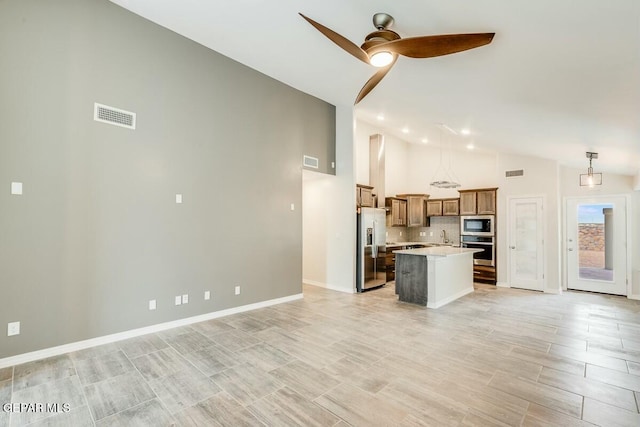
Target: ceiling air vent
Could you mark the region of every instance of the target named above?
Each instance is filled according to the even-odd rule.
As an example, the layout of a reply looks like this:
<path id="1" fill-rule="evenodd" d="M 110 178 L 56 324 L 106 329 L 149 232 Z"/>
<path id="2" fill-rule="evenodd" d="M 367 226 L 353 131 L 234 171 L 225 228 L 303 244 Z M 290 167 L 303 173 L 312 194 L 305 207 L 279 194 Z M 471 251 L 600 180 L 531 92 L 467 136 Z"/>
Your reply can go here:
<path id="1" fill-rule="evenodd" d="M 94 120 L 100 122 L 114 125 L 131 129 L 136 129 L 136 114 L 131 112 L 116 108 L 96 103 L 94 105 Z"/>
<path id="2" fill-rule="evenodd" d="M 505 176 L 508 178 L 513 177 L 523 176 L 524 174 L 524 172 L 521 168 L 520 170 L 516 170 L 508 171 L 505 172 Z"/>
<path id="3" fill-rule="evenodd" d="M 319 165 L 319 159 L 311 156 L 304 155 L 303 158 L 303 166 L 318 169 Z"/>

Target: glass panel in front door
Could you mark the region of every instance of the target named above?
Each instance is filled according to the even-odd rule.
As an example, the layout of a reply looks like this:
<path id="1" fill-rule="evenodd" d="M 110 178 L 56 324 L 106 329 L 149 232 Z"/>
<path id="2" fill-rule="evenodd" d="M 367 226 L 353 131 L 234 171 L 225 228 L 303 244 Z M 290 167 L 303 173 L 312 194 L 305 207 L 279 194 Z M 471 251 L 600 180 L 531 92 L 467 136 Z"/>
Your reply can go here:
<path id="1" fill-rule="evenodd" d="M 589 280 L 614 281 L 613 261 L 614 259 L 613 204 L 579 204 L 577 212 L 578 220 L 578 248 L 579 278 Z"/>

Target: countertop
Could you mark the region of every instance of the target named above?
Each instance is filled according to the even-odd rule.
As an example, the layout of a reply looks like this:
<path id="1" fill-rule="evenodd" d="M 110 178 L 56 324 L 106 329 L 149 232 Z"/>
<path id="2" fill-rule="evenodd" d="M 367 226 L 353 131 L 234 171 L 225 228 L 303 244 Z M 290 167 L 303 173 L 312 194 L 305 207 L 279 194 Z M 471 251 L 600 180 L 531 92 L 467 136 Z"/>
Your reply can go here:
<path id="1" fill-rule="evenodd" d="M 459 243 L 456 244 L 452 243 L 444 243 L 432 242 L 418 241 L 416 242 L 386 242 L 386 247 L 389 248 L 399 247 L 403 246 L 422 245 L 428 247 L 440 247 L 444 246 L 449 247 L 453 246 L 456 247 L 460 247 Z"/>
<path id="2" fill-rule="evenodd" d="M 426 256 L 446 257 L 450 256 L 459 255 L 470 253 L 482 252 L 482 249 L 463 248 L 448 246 L 434 246 L 431 247 L 393 251 L 394 253 L 399 254 Z"/>

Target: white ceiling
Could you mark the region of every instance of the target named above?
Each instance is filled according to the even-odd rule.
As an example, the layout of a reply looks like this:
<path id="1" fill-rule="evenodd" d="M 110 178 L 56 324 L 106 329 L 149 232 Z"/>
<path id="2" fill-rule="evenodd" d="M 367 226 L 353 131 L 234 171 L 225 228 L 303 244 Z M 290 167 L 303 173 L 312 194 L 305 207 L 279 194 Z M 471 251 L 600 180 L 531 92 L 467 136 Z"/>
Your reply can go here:
<path id="1" fill-rule="evenodd" d="M 419 143 L 425 137 L 436 145 L 442 139 L 460 149 L 472 142 L 479 150 L 495 150 L 556 159 L 566 166 L 587 168 L 586 150 L 599 152 L 599 159 L 594 161 L 594 170 L 632 175 L 640 172 L 640 0 L 395 0 L 276 0 L 238 0 L 216 1 L 194 0 L 111 0 L 123 7 L 289 85 L 336 105 L 351 105 L 362 86 L 375 70 L 340 49 L 300 17 L 299 11 L 359 44 L 373 29 L 371 18 L 375 12 L 387 12 L 395 18 L 394 30 L 404 37 L 435 34 L 495 32 L 496 36 L 490 45 L 453 55 L 428 59 L 400 58 L 391 72 L 355 109 L 357 118 L 380 126 L 387 132 L 408 141 Z M 438 122 L 457 130 L 470 128 L 470 136 L 442 135 Z M 384 114 L 385 121 L 377 121 L 378 114 Z M 400 133 L 406 125 L 409 134 Z"/>

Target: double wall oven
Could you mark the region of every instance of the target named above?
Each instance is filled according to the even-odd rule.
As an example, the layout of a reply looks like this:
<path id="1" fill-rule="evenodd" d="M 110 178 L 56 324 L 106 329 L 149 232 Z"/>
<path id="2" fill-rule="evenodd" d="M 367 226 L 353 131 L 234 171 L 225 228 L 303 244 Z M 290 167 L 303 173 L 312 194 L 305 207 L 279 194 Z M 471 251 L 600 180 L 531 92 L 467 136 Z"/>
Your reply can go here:
<path id="1" fill-rule="evenodd" d="M 495 266 L 495 215 L 476 215 L 474 216 L 460 216 L 461 223 L 460 227 L 461 247 L 480 249 L 481 252 L 474 253 L 474 265 Z"/>

